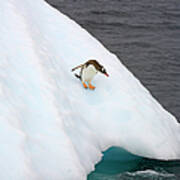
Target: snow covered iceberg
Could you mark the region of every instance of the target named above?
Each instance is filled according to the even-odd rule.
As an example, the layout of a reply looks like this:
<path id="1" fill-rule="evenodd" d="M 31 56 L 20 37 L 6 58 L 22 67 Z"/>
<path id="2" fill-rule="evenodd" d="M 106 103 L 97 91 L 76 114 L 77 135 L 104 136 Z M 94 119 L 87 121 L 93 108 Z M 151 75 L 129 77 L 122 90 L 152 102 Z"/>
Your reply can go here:
<path id="1" fill-rule="evenodd" d="M 0 7 L 0 125 L 0 142 L 1 146 L 0 151 L 0 179 L 7 180 L 11 179 L 16 180 L 40 179 L 45 180 L 82 180 L 86 179 L 87 174 L 93 170 L 96 163 L 103 157 L 101 152 L 112 146 L 116 146 L 121 147 L 134 154 L 151 158 L 168 160 L 169 159 L 180 159 L 180 127 L 176 119 L 161 106 L 140 83 L 121 63 L 116 56 L 107 51 L 99 42 L 73 21 L 48 5 L 42 0 L 7 0 L 1 2 Z M 71 68 L 91 58 L 96 59 L 107 68 L 110 75 L 109 80 L 100 74 L 95 78 L 94 83 L 97 87 L 95 91 L 89 91 L 85 90 L 77 79 L 76 80 L 71 72 Z"/>

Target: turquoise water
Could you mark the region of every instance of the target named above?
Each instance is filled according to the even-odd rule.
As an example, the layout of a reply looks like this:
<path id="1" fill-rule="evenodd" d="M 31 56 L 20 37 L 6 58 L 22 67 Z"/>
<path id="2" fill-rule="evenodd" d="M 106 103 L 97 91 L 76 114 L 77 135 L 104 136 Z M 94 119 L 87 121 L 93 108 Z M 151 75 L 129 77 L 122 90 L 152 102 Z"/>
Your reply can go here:
<path id="1" fill-rule="evenodd" d="M 88 177 L 88 180 L 142 180 L 161 180 L 159 179 L 166 180 L 176 180 L 180 179 L 180 161 L 161 161 L 144 158 L 137 156 L 134 155 L 124 150 L 119 148 L 113 147 L 104 152 L 104 156 L 101 162 L 96 165 L 96 167 L 95 171 L 91 173 Z"/>
<path id="2" fill-rule="evenodd" d="M 136 170 L 139 164 L 142 160 L 142 158 L 131 154 L 124 150 L 119 148 L 114 148 L 116 147 L 108 149 L 105 153 L 104 151 L 104 156 L 102 160 L 99 164 L 96 165 L 96 170 L 89 175 L 88 180 L 99 180 L 100 178 L 107 177 L 114 177 L 121 173 L 125 173 L 124 172 Z"/>

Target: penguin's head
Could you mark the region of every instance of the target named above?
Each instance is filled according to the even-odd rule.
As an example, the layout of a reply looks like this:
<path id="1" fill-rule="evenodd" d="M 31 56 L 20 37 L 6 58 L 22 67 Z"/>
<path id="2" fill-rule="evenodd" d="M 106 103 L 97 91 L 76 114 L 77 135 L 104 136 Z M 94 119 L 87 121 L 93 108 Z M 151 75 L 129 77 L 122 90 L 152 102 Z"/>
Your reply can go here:
<path id="1" fill-rule="evenodd" d="M 108 77 L 109 77 L 109 75 L 106 70 L 102 65 L 101 68 L 99 70 L 100 72 Z"/>
<path id="2" fill-rule="evenodd" d="M 90 64 L 94 66 L 96 70 L 100 72 L 108 77 L 109 77 L 109 76 L 105 68 L 100 64 L 99 63 L 97 60 L 90 60 L 86 62 L 86 66 L 90 65 Z"/>

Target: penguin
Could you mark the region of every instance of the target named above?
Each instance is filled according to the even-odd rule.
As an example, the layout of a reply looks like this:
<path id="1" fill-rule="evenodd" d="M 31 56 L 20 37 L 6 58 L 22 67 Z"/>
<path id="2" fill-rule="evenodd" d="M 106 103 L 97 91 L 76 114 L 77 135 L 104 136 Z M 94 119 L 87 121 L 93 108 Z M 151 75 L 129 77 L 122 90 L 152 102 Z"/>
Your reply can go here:
<path id="1" fill-rule="evenodd" d="M 89 60 L 83 64 L 81 64 L 78 66 L 73 68 L 72 71 L 74 71 L 79 68 L 81 68 L 79 76 L 78 74 L 75 74 L 76 77 L 81 80 L 82 83 L 85 89 L 90 88 L 88 89 L 94 90 L 95 88 L 96 87 L 92 85 L 91 82 L 95 75 L 99 72 L 100 72 L 108 77 L 110 76 L 108 74 L 104 67 L 100 64 L 99 63 L 97 60 Z M 88 87 L 87 85 L 88 83 Z"/>

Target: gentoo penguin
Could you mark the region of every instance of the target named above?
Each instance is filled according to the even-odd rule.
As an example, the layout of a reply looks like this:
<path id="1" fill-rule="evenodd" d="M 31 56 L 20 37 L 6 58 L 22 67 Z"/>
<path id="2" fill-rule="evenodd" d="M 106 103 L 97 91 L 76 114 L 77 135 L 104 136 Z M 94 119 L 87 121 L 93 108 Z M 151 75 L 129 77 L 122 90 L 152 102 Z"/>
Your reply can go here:
<path id="1" fill-rule="evenodd" d="M 86 90 L 89 86 L 89 89 L 94 90 L 95 88 L 96 87 L 92 85 L 91 82 L 95 75 L 99 72 L 100 72 L 107 76 L 107 77 L 109 76 L 105 69 L 102 65 L 97 62 L 97 60 L 88 60 L 87 62 L 76 67 L 72 69 L 72 71 L 77 70 L 75 69 L 81 68 L 79 76 L 78 74 L 75 74 L 76 77 L 80 79 L 85 89 L 86 87 Z M 87 85 L 88 83 L 88 87 Z"/>

